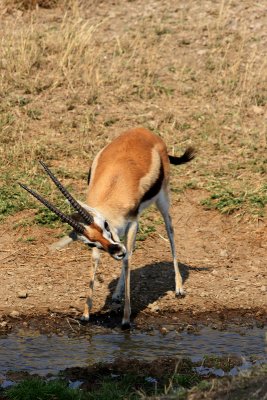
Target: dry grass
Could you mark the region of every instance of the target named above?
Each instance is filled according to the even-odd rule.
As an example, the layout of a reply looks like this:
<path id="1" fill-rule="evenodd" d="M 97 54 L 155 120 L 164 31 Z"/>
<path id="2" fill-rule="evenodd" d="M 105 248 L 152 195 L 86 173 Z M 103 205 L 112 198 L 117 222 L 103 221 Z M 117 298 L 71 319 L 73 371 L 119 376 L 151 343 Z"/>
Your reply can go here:
<path id="1" fill-rule="evenodd" d="M 185 169 L 178 170 L 173 180 L 174 190 L 182 185 L 210 190 L 211 196 L 204 205 L 228 212 L 237 211 L 242 214 L 262 216 L 266 198 L 266 152 L 267 80 L 266 35 L 264 29 L 267 23 L 263 5 L 247 1 L 206 1 L 199 4 L 193 1 L 147 1 L 118 1 L 113 4 L 106 2 L 79 2 L 75 0 L 50 2 L 51 9 L 42 9 L 45 3 L 37 2 L 24 1 L 6 0 L 1 15 L 0 76 L 0 94 L 1 98 L 0 119 L 1 140 L 0 147 L 2 182 L 5 186 L 10 179 L 22 175 L 33 178 L 37 171 L 37 160 L 43 158 L 56 167 L 72 174 L 77 190 L 82 192 L 86 182 L 78 182 L 84 176 L 94 154 L 108 141 L 125 128 L 142 125 L 163 136 L 171 151 L 177 153 L 189 143 L 194 143 L 200 152 L 197 161 Z M 226 197 L 226 207 L 222 206 Z"/>

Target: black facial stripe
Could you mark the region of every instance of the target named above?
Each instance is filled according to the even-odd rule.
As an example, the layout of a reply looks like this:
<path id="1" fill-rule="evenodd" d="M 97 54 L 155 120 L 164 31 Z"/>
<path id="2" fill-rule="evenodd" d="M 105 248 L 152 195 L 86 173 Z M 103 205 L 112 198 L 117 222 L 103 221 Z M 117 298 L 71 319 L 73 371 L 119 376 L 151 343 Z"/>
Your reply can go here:
<path id="1" fill-rule="evenodd" d="M 96 244 L 92 243 L 87 243 L 88 247 L 92 248 L 96 247 Z"/>
<path id="2" fill-rule="evenodd" d="M 108 222 L 106 221 L 104 221 L 104 227 L 106 230 L 106 231 L 110 232 L 110 228 Z"/>

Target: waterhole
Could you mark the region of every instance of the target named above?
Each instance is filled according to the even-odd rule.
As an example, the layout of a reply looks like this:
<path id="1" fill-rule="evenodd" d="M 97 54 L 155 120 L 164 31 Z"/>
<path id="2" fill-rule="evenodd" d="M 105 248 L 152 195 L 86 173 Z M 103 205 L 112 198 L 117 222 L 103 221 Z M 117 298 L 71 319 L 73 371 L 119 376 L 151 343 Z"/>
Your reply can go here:
<path id="1" fill-rule="evenodd" d="M 52 335 L 47 336 L 31 330 L 25 330 L 0 337 L 0 372 L 5 374 L 8 370 L 17 371 L 25 370 L 43 375 L 50 373 L 54 374 L 68 367 L 87 366 L 99 362 L 111 362 L 119 357 L 132 358 L 149 361 L 162 356 L 188 357 L 195 361 L 200 361 L 205 355 L 226 356 L 230 355 L 242 357 L 246 360 L 252 359 L 266 360 L 266 337 L 265 330 L 255 327 L 244 332 L 237 332 L 233 330 L 221 331 L 215 330 L 204 326 L 197 334 L 182 332 L 171 331 L 165 335 L 159 332 L 148 333 L 136 332 L 124 332 L 97 333 L 87 336 L 72 337 Z"/>

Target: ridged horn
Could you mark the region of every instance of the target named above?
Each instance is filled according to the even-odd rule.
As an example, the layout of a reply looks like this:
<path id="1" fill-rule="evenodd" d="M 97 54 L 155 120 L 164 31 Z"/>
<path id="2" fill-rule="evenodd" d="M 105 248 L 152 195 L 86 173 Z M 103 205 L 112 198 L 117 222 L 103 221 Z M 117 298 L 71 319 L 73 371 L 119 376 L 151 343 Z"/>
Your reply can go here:
<path id="1" fill-rule="evenodd" d="M 81 224 L 75 221 L 70 217 L 61 212 L 60 210 L 45 199 L 36 192 L 29 188 L 25 185 L 21 183 L 19 183 L 20 186 L 27 191 L 38 200 L 59 217 L 63 222 L 67 223 L 72 227 L 74 228 L 77 233 L 83 234 L 85 230 L 85 227 Z"/>
<path id="2" fill-rule="evenodd" d="M 51 171 L 43 161 L 40 161 L 40 163 L 46 172 L 55 184 L 57 187 L 66 198 L 72 206 L 83 218 L 89 225 L 93 223 L 93 218 L 73 197 L 68 191 L 59 181 L 53 174 Z"/>

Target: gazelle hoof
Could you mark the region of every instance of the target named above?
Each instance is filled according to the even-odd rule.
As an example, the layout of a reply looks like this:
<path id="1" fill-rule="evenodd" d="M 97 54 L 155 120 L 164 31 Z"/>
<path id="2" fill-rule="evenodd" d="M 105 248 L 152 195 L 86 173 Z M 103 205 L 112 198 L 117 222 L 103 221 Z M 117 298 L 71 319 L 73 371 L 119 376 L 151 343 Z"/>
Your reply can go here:
<path id="1" fill-rule="evenodd" d="M 124 330 L 130 330 L 131 328 L 131 324 L 128 322 L 122 322 L 121 329 Z"/>
<path id="2" fill-rule="evenodd" d="M 185 297 L 186 293 L 184 289 L 181 288 L 179 289 L 175 292 L 175 296 L 181 298 L 181 297 Z"/>
<path id="3" fill-rule="evenodd" d="M 82 315 L 82 317 L 80 319 L 81 322 L 88 322 L 90 317 L 85 315 Z"/>

